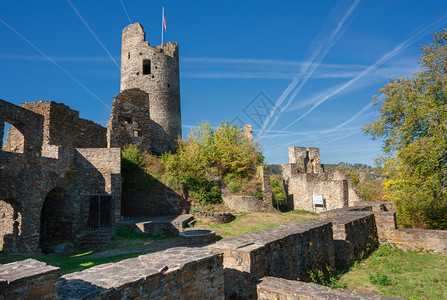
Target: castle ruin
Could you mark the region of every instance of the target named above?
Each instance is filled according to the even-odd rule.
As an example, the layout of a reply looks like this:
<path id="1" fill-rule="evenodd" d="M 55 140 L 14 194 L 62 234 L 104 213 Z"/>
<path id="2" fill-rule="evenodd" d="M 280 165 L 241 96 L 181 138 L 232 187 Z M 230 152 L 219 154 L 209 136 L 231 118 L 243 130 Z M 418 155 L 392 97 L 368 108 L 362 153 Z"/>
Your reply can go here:
<path id="1" fill-rule="evenodd" d="M 289 210 L 301 209 L 311 211 L 313 210 L 312 199 L 312 195 L 323 195 L 327 210 L 330 210 L 354 205 L 355 202 L 360 201 L 359 197 L 350 182 L 349 178 L 339 172 L 325 172 L 321 162 L 318 148 L 294 147 L 288 147 L 289 160 L 289 164 L 282 165 L 284 185 L 287 196 L 287 205 Z"/>
<path id="2" fill-rule="evenodd" d="M 0 100 L 0 202 L 0 247 L 7 252 L 51 252 L 57 245 L 73 242 L 84 232 L 100 229 L 109 229 L 112 234 L 121 217 L 121 169 L 120 149 L 127 144 L 134 144 L 142 150 L 158 155 L 176 149 L 181 132 L 178 43 L 167 43 L 157 47 L 150 47 L 142 27 L 138 22 L 123 29 L 122 42 L 121 92 L 114 97 L 109 121 L 106 128 L 91 121 L 79 118 L 79 113 L 62 104 L 51 101 L 24 103 L 19 106 Z M 5 122 L 10 124 L 4 146 L 3 137 Z"/>
<path id="3" fill-rule="evenodd" d="M 152 153 L 159 155 L 165 152 L 176 150 L 178 140 L 181 136 L 180 84 L 179 75 L 179 48 L 177 43 L 171 42 L 155 47 L 151 47 L 145 39 L 145 33 L 143 27 L 138 23 L 134 23 L 124 28 L 122 36 L 121 65 L 121 93 L 127 90 L 134 89 L 140 89 L 148 94 L 150 125 L 150 133 L 151 149 Z M 114 117 L 112 112 L 111 118 Z"/>

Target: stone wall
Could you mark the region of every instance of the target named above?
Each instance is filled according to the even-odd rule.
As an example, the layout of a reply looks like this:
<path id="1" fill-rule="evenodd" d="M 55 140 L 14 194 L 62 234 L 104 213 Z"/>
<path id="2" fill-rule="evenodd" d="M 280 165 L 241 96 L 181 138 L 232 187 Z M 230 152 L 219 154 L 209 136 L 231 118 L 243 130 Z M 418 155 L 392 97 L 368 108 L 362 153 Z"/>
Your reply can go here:
<path id="1" fill-rule="evenodd" d="M 208 247 L 224 253 L 225 281 L 225 291 L 226 297 L 242 299 L 256 298 L 256 289 L 255 282 L 265 276 L 273 276 L 290 279 L 300 279 L 305 280 L 309 279 L 308 270 L 325 270 L 327 266 L 334 267 L 334 256 L 332 223 L 324 221 L 308 221 L 291 223 L 268 229 L 222 240 Z"/>
<path id="2" fill-rule="evenodd" d="M 145 191 L 141 190 L 123 190 L 122 195 L 122 213 L 123 217 L 137 217 L 154 216 L 167 215 L 184 214 L 189 212 L 191 207 L 190 201 L 187 201 L 184 196 L 177 191 L 172 190 L 166 187 L 161 187 L 157 188 L 153 188 Z"/>
<path id="3" fill-rule="evenodd" d="M 165 251 L 143 255 L 136 258 L 128 259 L 115 263 L 106 264 L 91 268 L 83 271 L 65 275 L 59 281 L 58 298 L 63 299 L 187 299 L 224 299 L 224 274 L 222 264 L 222 255 L 217 252 L 201 248 L 172 248 Z"/>
<path id="4" fill-rule="evenodd" d="M 30 103 L 26 104 L 34 109 L 38 108 L 47 113 L 42 115 L 4 101 L 0 101 L 0 121 L 14 124 L 13 130 L 19 130 L 24 137 L 24 153 L 0 151 L 0 160 L 2 164 L 0 171 L 0 210 L 5 213 L 1 223 L 0 236 L 1 248 L 7 252 L 37 252 L 48 242 L 56 242 L 55 237 L 70 241 L 81 231 L 86 229 L 89 216 L 90 198 L 83 195 L 108 193 L 116 195 L 114 220 L 119 220 L 120 168 L 120 149 L 83 149 L 47 144 L 52 142 L 70 145 L 97 142 L 95 129 L 91 135 L 79 133 L 70 140 L 70 131 L 90 127 L 80 119 L 77 125 L 74 119 L 78 113 L 62 105 L 51 102 L 38 102 L 34 105 Z M 56 116 L 67 117 L 66 123 L 74 122 L 70 125 L 63 125 L 53 130 L 51 120 Z M 66 133 L 65 140 L 59 141 Z M 64 123 L 58 119 L 59 124 Z"/>
<path id="5" fill-rule="evenodd" d="M 231 222 L 237 218 L 234 215 L 227 211 L 228 212 L 213 212 L 199 211 L 194 214 L 194 219 L 200 221 L 210 224 L 216 225 L 223 224 Z"/>
<path id="6" fill-rule="evenodd" d="M 319 152 L 319 148 L 289 147 L 289 163 L 282 166 L 284 185 L 287 196 L 288 210 L 299 209 L 313 211 L 312 202 L 312 195 L 323 195 L 328 210 L 355 205 L 353 204 L 361 200 L 355 189 L 350 182 L 350 178 L 339 172 L 325 172 L 321 164 Z M 322 207 L 317 207 L 315 211 L 321 211 Z"/>
<path id="7" fill-rule="evenodd" d="M 370 212 L 349 212 L 329 219 L 332 224 L 334 244 L 335 254 L 335 262 L 344 265 L 349 265 L 355 261 L 365 257 L 378 247 L 379 243 L 379 239 L 378 239 L 374 214 Z"/>
<path id="8" fill-rule="evenodd" d="M 254 212 L 259 211 L 264 212 L 271 211 L 275 211 L 271 203 L 270 204 L 264 201 L 253 196 L 229 195 L 222 195 L 222 198 L 225 205 L 230 209 L 237 212 Z"/>
<path id="9" fill-rule="evenodd" d="M 267 277 L 262 279 L 260 283 L 257 286 L 257 299 L 264 300 L 275 300 L 279 299 L 284 300 L 292 300 L 311 299 L 315 300 L 338 299 L 378 300 L 395 299 L 391 297 L 372 294 L 364 292 L 353 290 L 338 289 L 334 290 L 328 287 L 312 283 L 307 283 L 299 281 L 282 279 L 282 278 Z"/>
<path id="10" fill-rule="evenodd" d="M 57 281 L 60 276 L 60 271 L 58 267 L 49 266 L 42 262 L 32 259 L 28 259 L 26 260 L 0 265 L 0 299 L 57 299 Z"/>
<path id="11" fill-rule="evenodd" d="M 149 104 L 149 98 L 147 93 L 139 89 L 130 89 L 117 94 L 114 98 L 112 106 L 110 118 L 107 125 L 107 143 L 108 147 L 116 147 L 123 148 L 125 145 L 130 144 L 136 145 L 141 151 L 146 151 L 150 154 L 151 146 L 151 126 Z"/>
<path id="12" fill-rule="evenodd" d="M 55 145 L 77 148 L 103 148 L 107 146 L 106 139 L 106 128 L 90 120 L 79 118 L 79 112 L 71 109 L 67 106 L 61 103 L 57 103 L 52 101 L 40 101 L 20 104 L 20 106 L 43 116 L 45 120 L 43 130 L 44 144 Z"/>
<path id="13" fill-rule="evenodd" d="M 178 138 L 181 137 L 180 87 L 179 72 L 179 48 L 177 43 L 171 42 L 155 47 L 151 47 L 145 39 L 145 33 L 140 23 L 135 23 L 124 28 L 122 36 L 121 63 L 121 92 L 130 89 L 138 88 L 149 94 L 149 100 L 151 124 L 151 148 L 153 153 L 158 154 L 168 151 L 174 151 L 177 147 Z"/>

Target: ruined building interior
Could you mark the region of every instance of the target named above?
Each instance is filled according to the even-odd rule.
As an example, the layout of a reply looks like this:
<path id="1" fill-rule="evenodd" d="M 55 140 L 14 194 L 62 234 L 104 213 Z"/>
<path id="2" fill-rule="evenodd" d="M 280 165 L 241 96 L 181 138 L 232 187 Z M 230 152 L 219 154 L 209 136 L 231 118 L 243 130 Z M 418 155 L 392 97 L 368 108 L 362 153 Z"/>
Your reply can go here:
<path id="1" fill-rule="evenodd" d="M 145 32 L 139 23 L 129 25 L 123 30 L 122 45 L 121 90 L 114 98 L 107 128 L 79 117 L 79 113 L 62 104 L 51 101 L 24 103 L 19 106 L 0 99 L 0 139 L 1 143 L 0 158 L 0 248 L 8 252 L 22 252 L 49 251 L 57 244 L 72 241 L 83 231 L 101 228 L 114 228 L 121 218 L 121 184 L 120 147 L 130 143 L 137 145 L 140 149 L 157 154 L 175 150 L 181 131 L 178 44 L 170 42 L 157 47 L 151 47 L 145 40 Z M 4 144 L 3 137 L 5 122 L 10 124 Z"/>

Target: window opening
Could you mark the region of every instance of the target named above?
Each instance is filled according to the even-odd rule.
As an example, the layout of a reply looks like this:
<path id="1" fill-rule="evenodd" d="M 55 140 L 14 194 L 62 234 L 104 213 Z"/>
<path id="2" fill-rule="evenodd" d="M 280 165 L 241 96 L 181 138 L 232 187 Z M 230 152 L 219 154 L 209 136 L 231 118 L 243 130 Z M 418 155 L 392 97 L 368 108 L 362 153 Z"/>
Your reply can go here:
<path id="1" fill-rule="evenodd" d="M 144 60 L 143 61 L 143 75 L 151 74 L 151 64 L 150 60 L 146 59 Z"/>

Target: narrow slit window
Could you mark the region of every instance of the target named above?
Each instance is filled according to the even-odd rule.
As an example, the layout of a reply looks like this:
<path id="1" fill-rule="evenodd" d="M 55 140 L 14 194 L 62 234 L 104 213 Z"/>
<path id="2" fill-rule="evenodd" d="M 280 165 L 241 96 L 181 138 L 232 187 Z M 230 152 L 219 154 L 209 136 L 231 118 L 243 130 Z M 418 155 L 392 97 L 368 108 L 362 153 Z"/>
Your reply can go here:
<path id="1" fill-rule="evenodd" d="M 150 60 L 146 59 L 144 60 L 143 61 L 143 75 L 151 74 L 151 64 Z"/>
<path id="2" fill-rule="evenodd" d="M 130 59 L 130 52 L 128 52 L 128 59 Z"/>

